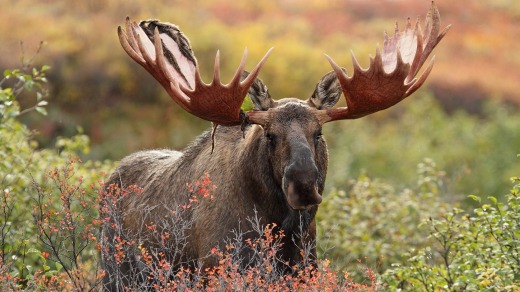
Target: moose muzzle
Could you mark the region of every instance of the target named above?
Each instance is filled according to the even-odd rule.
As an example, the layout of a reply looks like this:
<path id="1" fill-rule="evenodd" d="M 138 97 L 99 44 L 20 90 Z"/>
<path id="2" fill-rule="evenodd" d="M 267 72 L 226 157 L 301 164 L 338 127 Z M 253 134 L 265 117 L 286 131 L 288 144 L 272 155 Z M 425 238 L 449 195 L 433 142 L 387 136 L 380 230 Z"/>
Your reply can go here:
<path id="1" fill-rule="evenodd" d="M 304 210 L 321 203 L 322 197 L 318 191 L 318 180 L 319 172 L 313 159 L 309 148 L 304 146 L 299 148 L 298 151 L 293 151 L 291 162 L 285 169 L 283 179 L 283 189 L 288 203 L 291 208 L 297 210 Z"/>

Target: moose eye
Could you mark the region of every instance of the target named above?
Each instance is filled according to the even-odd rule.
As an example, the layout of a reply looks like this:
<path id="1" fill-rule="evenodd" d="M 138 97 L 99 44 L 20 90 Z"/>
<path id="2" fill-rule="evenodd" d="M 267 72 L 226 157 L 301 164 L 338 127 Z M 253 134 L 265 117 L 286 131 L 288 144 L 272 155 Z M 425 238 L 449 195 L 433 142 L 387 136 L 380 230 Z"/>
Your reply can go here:
<path id="1" fill-rule="evenodd" d="M 322 134 L 321 130 L 317 132 L 316 132 L 314 136 L 315 141 L 316 143 L 320 141 L 321 140 L 323 135 Z"/>
<path id="2" fill-rule="evenodd" d="M 268 133 L 267 132 L 266 137 L 268 141 L 271 145 L 274 145 L 276 140 L 276 136 L 270 133 Z"/>

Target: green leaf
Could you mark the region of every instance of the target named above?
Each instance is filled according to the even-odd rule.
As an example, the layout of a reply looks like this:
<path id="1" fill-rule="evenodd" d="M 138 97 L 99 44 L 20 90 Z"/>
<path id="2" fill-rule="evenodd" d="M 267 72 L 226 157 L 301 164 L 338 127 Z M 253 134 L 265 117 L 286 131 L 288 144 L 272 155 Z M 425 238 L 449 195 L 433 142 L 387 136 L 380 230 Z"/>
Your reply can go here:
<path id="1" fill-rule="evenodd" d="M 470 195 L 467 197 L 479 203 L 481 202 L 481 198 L 478 196 L 474 195 Z"/>
<path id="2" fill-rule="evenodd" d="M 45 274 L 46 277 L 51 277 L 56 275 L 57 273 L 57 271 L 55 270 L 49 270 L 51 271 L 47 271 Z"/>
<path id="3" fill-rule="evenodd" d="M 24 87 L 27 91 L 31 91 L 33 88 L 34 82 L 31 80 L 27 80 L 24 85 Z"/>
<path id="4" fill-rule="evenodd" d="M 63 266 L 59 263 L 57 262 L 55 263 L 56 271 L 60 272 L 63 268 Z"/>
<path id="5" fill-rule="evenodd" d="M 249 95 L 247 95 L 242 104 L 241 109 L 244 111 L 249 111 L 253 110 L 254 106 L 254 105 Z"/>
<path id="6" fill-rule="evenodd" d="M 32 253 L 42 254 L 41 253 L 41 251 L 33 247 L 32 247 L 27 250 L 27 254 Z"/>
<path id="7" fill-rule="evenodd" d="M 35 110 L 41 114 L 45 116 L 47 115 L 47 110 L 45 108 L 41 107 L 36 107 Z"/>
<path id="8" fill-rule="evenodd" d="M 488 199 L 492 201 L 494 204 L 495 206 L 497 203 L 497 199 L 495 197 L 491 196 L 489 196 Z"/>

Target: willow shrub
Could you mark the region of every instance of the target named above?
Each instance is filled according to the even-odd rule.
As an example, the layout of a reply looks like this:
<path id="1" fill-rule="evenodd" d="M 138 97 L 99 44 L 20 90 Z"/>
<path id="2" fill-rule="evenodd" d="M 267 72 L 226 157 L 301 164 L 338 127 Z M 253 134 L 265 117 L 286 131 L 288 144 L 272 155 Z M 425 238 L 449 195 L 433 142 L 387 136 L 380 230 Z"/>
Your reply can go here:
<path id="1" fill-rule="evenodd" d="M 371 177 L 383 178 L 391 184 L 397 186 L 404 185 L 409 186 L 415 184 L 416 165 L 426 157 L 432 158 L 445 173 L 444 181 L 446 186 L 442 193 L 444 201 L 457 201 L 465 198 L 465 206 L 460 206 L 469 209 L 475 206 L 474 201 L 466 199 L 470 194 L 496 194 L 498 201 L 504 201 L 504 195 L 508 190 L 508 178 L 517 175 L 520 171 L 520 164 L 514 159 L 520 148 L 520 115 L 512 107 L 492 102 L 488 102 L 480 115 L 472 115 L 462 111 L 446 112 L 432 96 L 424 92 L 418 92 L 414 97 L 395 108 L 361 119 L 333 123 L 324 127 L 331 159 L 327 178 L 328 188 L 344 189 L 346 182 L 365 173 Z"/>
<path id="2" fill-rule="evenodd" d="M 417 291 L 515 291 L 520 288 L 520 179 L 513 176 L 514 186 L 508 195 L 500 196 L 505 203 L 492 196 L 485 199 L 475 195 L 467 196 L 478 207 L 470 212 L 459 209 L 456 202 L 446 202 L 447 185 L 445 172 L 439 171 L 432 160 L 428 159 L 419 164 L 416 187 L 398 190 L 389 183 L 362 176 L 346 185 L 346 191 L 334 191 L 326 197 L 318 212 L 318 245 L 321 256 L 330 259 L 337 269 L 355 271 L 358 266 L 368 267 L 380 273 L 380 282 L 390 290 Z"/>
<path id="3" fill-rule="evenodd" d="M 428 230 L 416 228 L 420 222 L 432 216 L 440 216 L 449 209 L 448 204 L 441 198 L 445 187 L 444 182 L 445 173 L 437 169 L 435 162 L 430 159 L 426 159 L 417 166 L 417 184 L 412 188 L 399 190 L 387 182 L 362 176 L 355 180 L 351 180 L 344 191 L 334 191 L 326 196 L 317 213 L 318 235 L 318 245 L 320 256 L 331 259 L 337 269 L 356 271 L 359 265 L 367 266 L 379 272 L 383 272 L 394 263 L 407 261 L 406 251 L 422 248 L 429 245 L 431 241 L 428 237 Z"/>
<path id="4" fill-rule="evenodd" d="M 409 253 L 409 259 L 400 263 L 396 263 L 393 268 L 386 271 L 382 279 L 393 290 L 402 289 L 408 291 L 518 291 L 520 287 L 520 180 L 517 176 L 512 179 L 516 184 L 506 197 L 507 203 L 499 203 L 495 197 L 489 197 L 484 204 L 479 197 L 471 196 L 479 205 L 472 213 L 468 214 L 459 209 L 454 209 L 440 217 L 432 217 L 423 223 L 430 234 L 433 244 Z"/>
<path id="5" fill-rule="evenodd" d="M 54 220 L 60 220 L 59 215 L 63 213 L 63 200 L 60 196 L 67 193 L 66 189 L 67 185 L 57 185 L 52 180 L 52 174 L 45 169 L 61 168 L 69 164 L 71 158 L 89 151 L 89 138 L 81 133 L 69 138 L 58 138 L 53 148 L 39 150 L 38 143 L 33 140 L 34 134 L 20 120 L 21 115 L 46 114 L 46 81 L 45 74 L 49 67 L 45 66 L 38 68 L 32 66 L 29 61 L 23 63 L 22 69 L 5 70 L 0 81 L 0 245 L 0 282 L 6 284 L 12 279 L 18 279 L 15 283 L 21 287 L 30 279 L 32 279 L 40 266 L 47 275 L 64 269 L 59 262 L 47 261 L 48 252 L 40 240 L 38 227 L 35 221 L 42 219 L 37 217 L 33 207 L 40 203 L 42 214 L 56 209 Z M 97 184 L 97 180 L 102 180 L 103 174 L 112 167 L 110 162 L 95 162 L 89 161 L 82 164 L 76 172 L 78 177 L 64 180 L 69 186 L 80 182 L 85 185 Z M 56 191 L 52 197 L 44 196 L 44 192 L 37 186 L 52 185 Z M 19 105 L 21 97 L 29 105 L 23 108 Z"/>

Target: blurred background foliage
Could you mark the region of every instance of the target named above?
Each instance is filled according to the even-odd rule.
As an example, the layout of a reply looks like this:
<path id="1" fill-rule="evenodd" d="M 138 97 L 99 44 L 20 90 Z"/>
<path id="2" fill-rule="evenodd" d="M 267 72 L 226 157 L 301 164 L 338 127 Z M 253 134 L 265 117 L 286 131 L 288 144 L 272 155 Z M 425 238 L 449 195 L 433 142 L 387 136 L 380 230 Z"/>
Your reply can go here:
<path id="1" fill-rule="evenodd" d="M 295 1 L 291 0 L 241 1 L 207 0 L 183 1 L 156 1 L 146 4 L 136 0 L 112 1 L 91 0 L 73 4 L 67 1 L 0 0 L 0 5 L 5 8 L 0 13 L 0 69 L 17 68 L 19 61 L 12 57 L 18 53 L 22 41 L 24 51 L 32 52 L 42 40 L 45 44 L 37 62 L 44 62 L 53 68 L 47 73 L 52 107 L 47 108 L 50 116 L 24 115 L 22 121 L 40 133 L 35 137 L 42 147 L 54 144 L 57 137 L 74 135 L 79 124 L 93 142 L 87 158 L 118 160 L 136 150 L 151 148 L 183 148 L 209 124 L 185 113 L 173 103 L 154 79 L 126 55 L 119 45 L 116 30 L 127 15 L 136 20 L 154 18 L 178 24 L 190 39 L 202 70 L 203 79 L 209 80 L 216 51 L 220 49 L 224 79 L 233 75 L 245 47 L 249 50 L 248 68 L 252 67 L 271 46 L 276 48 L 260 75 L 275 98 L 290 96 L 308 98 L 316 83 L 331 68 L 322 53 L 326 53 L 351 71 L 351 49 L 363 66 L 368 65 L 368 54 L 374 54 L 377 43 L 382 43 L 384 30 L 392 31 L 395 20 L 403 27 L 407 16 L 424 18 L 429 2 L 407 0 L 370 3 L 363 1 Z M 339 122 L 325 127 L 332 157 L 328 188 L 338 186 L 363 173 L 388 178 L 393 182 L 410 181 L 416 165 L 426 156 L 431 157 L 446 171 L 454 194 L 482 191 L 486 193 L 507 193 L 502 181 L 484 179 L 491 174 L 504 179 L 517 173 L 513 158 L 520 148 L 519 128 L 520 118 L 515 113 L 520 100 L 518 82 L 520 78 L 520 44 L 516 36 L 520 35 L 520 4 L 513 1 L 490 1 L 473 0 L 457 3 L 437 1 L 444 25 L 453 24 L 452 30 L 435 52 L 439 57 L 427 84 L 418 94 L 394 108 L 359 120 Z M 28 106 L 31 100 L 20 98 L 21 107 Z"/>
<path id="2" fill-rule="evenodd" d="M 514 108 L 492 101 L 485 102 L 479 115 L 471 114 L 461 109 L 448 114 L 431 94 L 423 92 L 416 95 L 403 106 L 378 117 L 349 121 L 348 125 L 337 123 L 326 128 L 325 134 L 328 143 L 334 146 L 328 149 L 331 159 L 329 163 L 328 184 L 342 190 L 350 178 L 354 178 L 361 174 L 386 179 L 394 185 L 412 185 L 415 181 L 416 166 L 424 158 L 431 158 L 445 171 L 444 184 L 445 201 L 452 202 L 464 199 L 465 195 L 475 194 L 494 195 L 501 198 L 509 188 L 508 179 L 520 173 L 520 168 L 516 154 L 520 152 L 520 117 Z M 466 203 L 474 203 L 471 199 Z"/>

